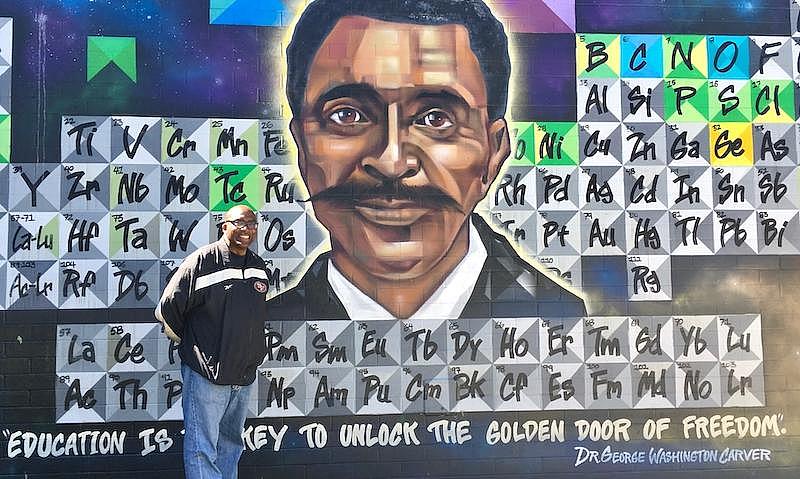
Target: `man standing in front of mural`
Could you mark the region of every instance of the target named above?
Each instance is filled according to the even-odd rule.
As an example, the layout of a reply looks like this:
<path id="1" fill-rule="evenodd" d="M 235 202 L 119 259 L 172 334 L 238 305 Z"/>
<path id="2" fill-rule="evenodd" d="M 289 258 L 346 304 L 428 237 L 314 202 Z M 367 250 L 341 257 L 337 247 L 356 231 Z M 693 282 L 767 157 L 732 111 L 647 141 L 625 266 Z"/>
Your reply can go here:
<path id="1" fill-rule="evenodd" d="M 485 3 L 479 0 L 349 0 L 317 0 L 309 4 L 297 22 L 287 52 L 288 70 L 287 93 L 293 116 L 290 128 L 297 146 L 299 170 L 311 196 L 316 217 L 330 233 L 332 250 L 316 258 L 298 285 L 270 302 L 270 320 L 509 317 L 520 316 L 585 316 L 584 301 L 520 258 L 505 238 L 472 211 L 490 188 L 509 153 L 509 133 L 505 119 L 510 69 L 506 32 Z"/>
<path id="2" fill-rule="evenodd" d="M 182 401 L 184 420 L 184 465 L 187 478 L 235 478 L 243 446 L 241 435 L 248 410 L 248 402 L 258 367 L 266 352 L 263 327 L 266 310 L 265 294 L 267 290 L 265 262 L 248 248 L 257 235 L 257 220 L 253 211 L 244 206 L 235 206 L 225 213 L 221 226 L 222 238 L 196 251 L 184 260 L 167 284 L 155 313 L 170 338 L 180 342 L 179 351 L 182 362 Z"/>

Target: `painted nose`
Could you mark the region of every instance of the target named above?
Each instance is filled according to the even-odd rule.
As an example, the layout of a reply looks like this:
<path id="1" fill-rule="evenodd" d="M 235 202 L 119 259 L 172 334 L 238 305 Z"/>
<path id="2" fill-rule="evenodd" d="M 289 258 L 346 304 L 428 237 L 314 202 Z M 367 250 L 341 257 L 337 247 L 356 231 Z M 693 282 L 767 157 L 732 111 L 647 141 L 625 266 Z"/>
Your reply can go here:
<path id="1" fill-rule="evenodd" d="M 382 181 L 391 181 L 411 177 L 418 173 L 420 165 L 417 156 L 411 153 L 410 149 L 406 147 L 404 137 L 405 131 L 402 125 L 398 107 L 396 103 L 388 105 L 387 125 L 385 134 L 386 138 L 385 146 L 381 152 L 375 155 L 369 155 L 363 159 L 363 167 L 366 173 L 373 177 Z"/>

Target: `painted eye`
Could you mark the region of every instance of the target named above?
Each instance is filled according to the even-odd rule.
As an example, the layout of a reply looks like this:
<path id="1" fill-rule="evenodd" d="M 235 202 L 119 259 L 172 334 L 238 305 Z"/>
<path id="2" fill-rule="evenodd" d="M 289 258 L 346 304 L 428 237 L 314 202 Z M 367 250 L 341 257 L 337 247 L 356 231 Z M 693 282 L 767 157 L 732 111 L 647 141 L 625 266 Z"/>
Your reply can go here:
<path id="1" fill-rule="evenodd" d="M 449 128 L 454 124 L 449 115 L 442 110 L 429 110 L 415 120 L 415 124 L 441 130 Z"/>
<path id="2" fill-rule="evenodd" d="M 334 111 L 329 117 L 330 120 L 339 125 L 348 126 L 367 122 L 365 115 L 355 108 L 349 107 L 343 107 Z"/>

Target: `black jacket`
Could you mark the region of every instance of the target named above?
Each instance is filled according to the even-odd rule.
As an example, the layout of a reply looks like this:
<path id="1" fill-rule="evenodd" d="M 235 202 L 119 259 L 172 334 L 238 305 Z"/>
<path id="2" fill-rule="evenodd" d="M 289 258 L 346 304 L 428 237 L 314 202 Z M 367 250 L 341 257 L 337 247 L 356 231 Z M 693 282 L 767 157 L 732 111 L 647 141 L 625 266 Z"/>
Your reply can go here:
<path id="1" fill-rule="evenodd" d="M 563 287 L 522 259 L 503 236 L 495 232 L 479 215 L 473 214 L 472 219 L 488 255 L 471 296 L 461 314 L 461 318 L 560 317 L 586 317 L 586 309 L 583 300 Z M 325 253 L 317 257 L 298 284 L 293 288 L 277 296 L 268 302 L 268 317 L 270 321 L 293 320 L 359 319 L 348 318 L 348 314 L 327 280 L 327 261 L 330 253 Z"/>
<path id="2" fill-rule="evenodd" d="M 180 341 L 179 352 L 183 362 L 215 384 L 228 385 L 249 385 L 255 378 L 256 368 L 260 365 L 266 353 L 264 322 L 266 315 L 267 276 L 263 259 L 248 249 L 244 257 L 232 254 L 223 239 L 194 251 L 183 261 L 170 280 L 155 311 L 156 317 L 164 324 L 167 335 Z"/>

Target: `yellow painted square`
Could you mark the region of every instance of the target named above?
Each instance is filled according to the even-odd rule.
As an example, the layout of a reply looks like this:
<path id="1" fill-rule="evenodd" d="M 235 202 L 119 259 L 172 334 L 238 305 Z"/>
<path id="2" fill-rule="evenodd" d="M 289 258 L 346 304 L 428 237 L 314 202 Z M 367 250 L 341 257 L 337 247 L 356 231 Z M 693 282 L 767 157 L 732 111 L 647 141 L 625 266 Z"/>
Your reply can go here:
<path id="1" fill-rule="evenodd" d="M 752 123 L 730 122 L 728 123 L 711 123 L 709 126 L 711 166 L 754 166 L 754 161 L 752 131 Z"/>

